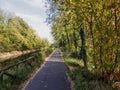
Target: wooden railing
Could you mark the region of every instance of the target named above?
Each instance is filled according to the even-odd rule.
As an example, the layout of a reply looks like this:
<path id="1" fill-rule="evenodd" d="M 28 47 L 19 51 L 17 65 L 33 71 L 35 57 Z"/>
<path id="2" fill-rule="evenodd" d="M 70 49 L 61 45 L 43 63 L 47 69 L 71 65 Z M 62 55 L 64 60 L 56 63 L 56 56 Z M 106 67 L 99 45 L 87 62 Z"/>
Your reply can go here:
<path id="1" fill-rule="evenodd" d="M 34 61 L 36 57 L 37 56 L 32 56 L 32 55 L 26 59 L 20 61 L 16 63 L 11 64 L 7 66 L 2 67 L 0 70 L 0 82 L 4 81 L 3 80 L 3 76 L 6 75 L 14 79 L 16 76 L 9 73 L 9 69 L 13 69 L 14 68 L 18 69 L 19 65 L 23 64 L 26 68 L 26 65 L 32 67 L 32 63 L 30 62 L 36 62 Z M 17 54 L 17 56 L 12 57 L 12 55 L 5 59 L 6 58 L 2 58 L 1 62 L 0 63 L 2 62 L 2 63 L 6 61 L 7 60 L 11 59 L 12 58 L 13 59 L 19 56 L 25 55 L 28 54 L 33 54 L 38 52 L 42 50 L 45 50 L 43 49 L 39 50 L 41 49 L 36 49 L 38 50 L 34 50 L 30 51 L 32 50 L 24 51 L 21 53 L 23 54 L 19 53 L 21 54 Z M 1 59 L 1 58 L 0 57 L 0 59 Z"/>
<path id="2" fill-rule="evenodd" d="M 8 60 L 16 58 L 20 56 L 21 56 L 32 53 L 42 50 L 44 49 L 33 49 L 35 50 L 30 50 L 20 51 L 16 51 L 4 53 L 0 54 L 0 63 L 5 61 Z"/>

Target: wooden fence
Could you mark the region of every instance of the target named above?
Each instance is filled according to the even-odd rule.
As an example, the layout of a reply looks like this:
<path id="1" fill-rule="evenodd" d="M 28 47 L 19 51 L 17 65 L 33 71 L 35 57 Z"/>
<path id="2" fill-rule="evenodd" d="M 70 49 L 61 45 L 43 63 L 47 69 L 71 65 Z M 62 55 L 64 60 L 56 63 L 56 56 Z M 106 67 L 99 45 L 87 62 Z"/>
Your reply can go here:
<path id="1" fill-rule="evenodd" d="M 30 50 L 20 51 L 16 51 L 4 53 L 0 54 L 0 62 L 4 62 L 4 61 L 16 58 L 20 56 L 21 56 L 32 53 L 42 50 L 44 49 L 33 49 L 35 50 Z"/>
<path id="2" fill-rule="evenodd" d="M 15 68 L 18 69 L 19 65 L 23 64 L 25 67 L 26 65 L 32 67 L 32 63 L 31 65 L 30 61 L 34 60 L 35 56 L 32 56 L 28 58 L 20 61 L 16 63 L 12 64 L 9 65 L 1 68 L 0 71 L 0 82 L 4 81 L 3 80 L 3 76 L 6 75 L 14 79 L 16 76 L 9 73 L 8 70 L 11 69 Z M 27 54 L 39 52 L 41 50 L 34 50 L 34 51 L 22 54 L 18 54 L 21 55 L 26 55 Z M 14 58 L 19 56 L 17 55 L 18 56 L 14 56 Z M 5 59 L 4 61 L 6 61 Z M 7 57 L 7 59 L 8 59 L 8 58 Z"/>

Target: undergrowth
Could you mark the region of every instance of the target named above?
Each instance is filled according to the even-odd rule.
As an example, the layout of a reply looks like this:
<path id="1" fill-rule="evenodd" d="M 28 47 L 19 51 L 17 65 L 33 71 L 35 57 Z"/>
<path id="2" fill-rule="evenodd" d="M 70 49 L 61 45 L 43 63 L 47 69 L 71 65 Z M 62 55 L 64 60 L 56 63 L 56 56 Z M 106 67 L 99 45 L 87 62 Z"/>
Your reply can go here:
<path id="1" fill-rule="evenodd" d="M 78 60 L 69 56 L 65 54 L 64 53 L 63 57 L 65 61 L 65 62 L 69 68 L 68 74 L 71 78 L 73 80 L 74 84 L 73 90 L 116 90 L 112 88 L 111 84 L 106 83 L 101 80 L 98 80 L 96 76 L 95 75 L 92 70 L 92 66 L 89 66 L 92 64 L 88 63 L 88 70 L 86 70 L 84 69 L 82 60 Z"/>

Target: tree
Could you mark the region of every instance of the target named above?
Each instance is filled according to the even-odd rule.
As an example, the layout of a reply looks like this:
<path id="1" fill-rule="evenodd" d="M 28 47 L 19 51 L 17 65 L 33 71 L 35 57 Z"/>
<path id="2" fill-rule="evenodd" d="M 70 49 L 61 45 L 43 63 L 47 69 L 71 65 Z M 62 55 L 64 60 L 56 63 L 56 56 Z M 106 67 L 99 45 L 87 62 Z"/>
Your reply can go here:
<path id="1" fill-rule="evenodd" d="M 52 32 L 56 42 L 63 48 L 70 53 L 75 53 L 83 56 L 83 59 L 85 67 L 86 67 L 87 62 L 91 62 L 94 66 L 93 72 L 94 71 L 98 76 L 98 77 L 106 79 L 104 78 L 108 77 L 107 78 L 111 79 L 112 76 L 112 79 L 116 78 L 116 73 L 120 73 L 120 65 L 119 61 L 120 57 L 120 41 L 120 14 L 120 8 L 119 4 L 120 4 L 119 0 L 108 1 L 104 0 L 55 0 L 46 0 L 49 5 L 49 14 L 48 18 L 51 23 L 53 31 Z M 87 59 L 87 55 L 88 55 L 93 59 L 91 60 Z M 86 33 L 86 39 L 85 37 L 84 33 L 85 35 Z M 81 54 L 79 53 L 82 52 Z"/>
<path id="2" fill-rule="evenodd" d="M 2 11 L 0 11 L 0 52 L 6 52 L 15 50 L 19 50 L 34 49 L 43 47 L 43 44 L 44 46 L 46 42 L 44 42 L 45 40 L 40 38 L 40 37 L 37 36 L 39 35 L 36 35 L 35 31 L 22 19 L 20 17 L 14 16 L 8 13 L 7 14 Z"/>

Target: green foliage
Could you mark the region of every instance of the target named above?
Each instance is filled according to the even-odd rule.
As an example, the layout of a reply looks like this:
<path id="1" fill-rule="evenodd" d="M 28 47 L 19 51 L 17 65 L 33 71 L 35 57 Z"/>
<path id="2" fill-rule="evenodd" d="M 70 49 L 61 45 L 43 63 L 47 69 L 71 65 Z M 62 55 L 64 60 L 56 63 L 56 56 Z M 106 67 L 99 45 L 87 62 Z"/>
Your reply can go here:
<path id="1" fill-rule="evenodd" d="M 64 53 L 64 58 L 65 62 L 68 66 L 69 68 L 68 75 L 70 76 L 74 83 L 74 88 L 73 86 L 74 90 L 115 90 L 108 84 L 103 82 L 103 81 L 95 79 L 98 78 L 92 74 L 91 71 L 89 71 L 83 68 L 83 62 L 76 59 L 74 59 L 69 56 L 65 54 Z M 89 64 L 88 66 L 90 67 Z"/>
<path id="2" fill-rule="evenodd" d="M 44 60 L 46 57 L 46 55 L 44 51 L 43 51 L 39 53 L 39 58 L 40 60 Z"/>
<path id="3" fill-rule="evenodd" d="M 116 81 L 120 81 L 119 74 L 120 76 L 120 56 L 119 58 L 120 50 L 120 5 L 119 7 L 120 1 L 118 0 L 113 0 L 109 1 L 103 0 L 64 0 L 65 1 L 57 0 L 45 0 L 48 2 L 49 6 L 49 12 L 48 21 L 51 21 L 52 27 L 52 33 L 55 39 L 55 41 L 62 49 L 62 51 L 66 52 L 71 55 L 72 55 L 77 58 L 83 59 L 84 63 L 85 63 L 83 56 L 88 55 L 85 57 L 89 56 L 86 64 L 91 63 L 93 72 L 98 78 L 111 80 L 111 81 L 115 82 Z M 81 37 L 81 33 L 80 31 L 82 28 L 85 33 L 84 37 L 86 38 L 84 44 Z M 87 53 L 85 53 L 84 54 L 85 48 Z"/>
<path id="4" fill-rule="evenodd" d="M 88 85 L 88 80 L 83 77 L 78 70 L 75 70 L 69 73 L 70 77 L 74 80 L 75 84 L 75 90 L 90 90 L 89 86 Z"/>
<path id="5" fill-rule="evenodd" d="M 71 66 L 78 67 L 81 65 L 82 66 L 83 65 L 82 61 L 74 59 L 75 58 L 71 58 L 68 56 L 62 56 L 65 58 L 65 62 L 69 65 Z"/>
<path id="6" fill-rule="evenodd" d="M 35 32 L 24 20 L 19 17 L 14 16 L 10 16 L 9 12 L 7 16 L 4 12 L 2 12 L 0 13 L 2 19 L 1 20 L 3 21 L 0 21 L 0 51 L 1 53 L 4 52 L 12 51 L 17 50 L 21 50 L 34 49 L 44 47 L 49 47 L 50 44 L 47 39 L 39 39 L 41 38 L 37 36 Z M 3 15 L 4 17 L 3 19 L 2 17 Z"/>
<path id="7" fill-rule="evenodd" d="M 19 68 L 18 70 L 9 70 L 9 74 L 10 72 L 11 74 L 16 76 L 15 77 L 14 79 L 10 77 L 6 76 L 4 76 L 4 80 L 5 81 L 1 82 L 0 87 L 1 90 L 9 90 L 7 89 L 12 90 L 18 90 L 19 85 L 25 80 L 29 77 L 27 77 L 34 69 L 34 67 L 32 67 L 32 68 L 28 66 L 25 68 L 24 65 L 19 65 L 18 69 Z"/>
<path id="8" fill-rule="evenodd" d="M 56 48 L 52 45 L 45 51 L 47 56 L 51 54 L 55 49 Z"/>

